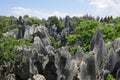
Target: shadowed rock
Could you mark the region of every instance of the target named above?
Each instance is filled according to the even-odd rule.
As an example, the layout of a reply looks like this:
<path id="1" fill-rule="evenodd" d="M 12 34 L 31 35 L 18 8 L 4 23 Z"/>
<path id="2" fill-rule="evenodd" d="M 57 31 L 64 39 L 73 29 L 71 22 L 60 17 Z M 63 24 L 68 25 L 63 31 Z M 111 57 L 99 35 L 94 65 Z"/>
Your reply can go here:
<path id="1" fill-rule="evenodd" d="M 109 70 L 111 72 L 112 72 L 116 63 L 116 55 L 113 49 L 110 49 L 109 54 L 107 60 L 107 62 L 105 66 L 105 71 L 106 69 Z"/>
<path id="2" fill-rule="evenodd" d="M 80 67 L 80 80 L 90 80 L 88 79 L 92 80 L 96 80 L 96 69 L 95 56 L 94 58 L 95 53 L 91 51 L 92 52 L 89 52 L 88 56 L 85 56 L 83 61 L 81 62 Z"/>
<path id="3" fill-rule="evenodd" d="M 90 51 L 93 51 L 95 53 L 94 57 L 95 55 L 95 60 L 96 64 L 97 72 L 98 75 L 97 75 L 100 80 L 103 76 L 103 70 L 102 72 L 103 64 L 103 58 L 104 48 L 104 44 L 102 30 L 100 29 L 98 29 L 96 33 L 93 35 L 90 45 Z"/>
<path id="4" fill-rule="evenodd" d="M 58 80 L 61 80 L 63 77 L 64 75 L 65 80 L 66 80 L 67 72 L 64 72 L 67 70 L 65 68 L 66 64 L 70 64 L 71 57 L 69 52 L 68 51 L 68 47 L 61 47 L 63 48 L 59 48 L 57 51 L 56 60 L 58 67 L 57 74 L 58 72 Z"/>
<path id="5" fill-rule="evenodd" d="M 31 60 L 33 56 L 31 50 L 32 49 L 27 48 L 29 49 L 26 48 L 22 49 L 24 48 L 19 48 L 16 53 L 17 53 L 17 60 L 15 64 L 15 74 L 16 72 L 15 76 L 16 74 L 16 79 L 18 80 L 22 80 L 20 79 L 25 80 L 26 80 L 31 77 L 33 76 L 31 75 L 38 73 L 36 68 Z"/>

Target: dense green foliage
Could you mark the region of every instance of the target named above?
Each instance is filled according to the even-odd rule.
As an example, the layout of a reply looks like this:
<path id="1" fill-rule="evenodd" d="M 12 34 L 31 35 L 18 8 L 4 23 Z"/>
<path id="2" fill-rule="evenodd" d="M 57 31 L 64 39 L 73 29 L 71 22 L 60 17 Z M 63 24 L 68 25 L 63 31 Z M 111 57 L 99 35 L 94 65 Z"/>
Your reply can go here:
<path id="1" fill-rule="evenodd" d="M 41 20 L 36 17 L 29 17 L 28 15 L 24 15 L 23 19 L 27 21 L 29 25 L 35 24 L 40 25 L 41 24 Z"/>
<path id="2" fill-rule="evenodd" d="M 120 18 L 118 17 L 117 18 L 114 18 L 112 16 L 108 16 L 104 18 L 101 18 L 98 16 L 96 19 L 93 17 L 92 16 L 86 15 L 82 17 L 73 17 L 73 18 L 70 18 L 70 22 L 71 24 L 76 24 L 76 27 L 75 27 L 75 33 L 74 34 L 70 34 L 66 38 L 67 39 L 66 45 L 73 45 L 76 44 L 76 42 L 80 36 L 83 42 L 83 45 L 81 46 L 84 51 L 87 52 L 89 51 L 89 47 L 90 47 L 90 40 L 91 40 L 92 36 L 96 31 L 98 28 L 101 28 L 103 32 L 103 38 L 104 38 L 104 41 L 105 43 L 110 42 L 117 38 L 120 37 L 119 33 L 120 34 Z M 63 27 L 64 28 L 65 27 L 65 22 L 63 22 L 66 19 L 60 20 L 60 19 L 58 19 L 56 16 L 52 16 L 48 18 L 49 25 L 52 25 L 55 24 L 58 27 L 58 30 L 60 30 L 60 27 Z M 58 42 L 52 39 L 52 43 L 55 48 L 58 48 L 60 46 L 61 41 Z M 74 47 L 69 51 L 72 52 L 72 55 L 74 51 L 76 51 Z M 74 49 L 74 51 L 73 52 L 71 50 L 73 50 Z M 59 33 L 60 31 L 58 32 Z"/>
<path id="3" fill-rule="evenodd" d="M 51 16 L 50 18 L 49 16 L 47 22 L 48 20 L 48 25 L 50 28 L 53 24 L 54 25 L 57 27 L 57 31 L 58 33 L 62 31 L 62 30 L 65 26 L 65 22 L 63 21 L 61 20 L 63 19 L 56 17 L 58 16 Z"/>
<path id="4" fill-rule="evenodd" d="M 99 21 L 87 20 L 81 19 L 80 21 L 82 22 L 79 22 L 77 27 L 75 29 L 76 33 L 71 35 L 72 34 L 68 35 L 67 40 L 67 44 L 71 45 L 72 43 L 73 45 L 74 41 L 75 43 L 79 35 L 82 39 L 83 41 L 83 46 L 81 46 L 84 51 L 87 52 L 89 51 L 90 41 L 92 37 L 92 36 L 98 28 L 101 28 L 103 32 L 103 36 L 104 40 L 106 43 L 109 42 L 110 42 L 119 37 L 120 37 L 119 33 L 120 34 L 119 30 L 120 32 L 120 22 L 118 22 L 120 19 L 120 18 L 115 19 L 117 18 L 113 19 L 110 21 L 109 19 L 109 23 L 103 24 L 100 22 Z M 113 23 L 113 22 L 117 22 L 118 23 Z"/>
<path id="5" fill-rule="evenodd" d="M 23 47 L 31 45 L 31 39 L 21 39 L 17 40 L 13 38 L 9 37 L 6 37 L 2 35 L 1 34 L 2 38 L 0 38 L 0 44 L 1 42 L 0 47 L 0 63 L 3 64 L 1 63 L 6 62 L 12 59 L 14 60 L 15 58 L 15 52 L 18 46 L 19 47 Z"/>
<path id="6" fill-rule="evenodd" d="M 55 48 L 59 48 L 61 43 L 61 40 L 57 41 L 54 39 L 55 38 L 51 36 L 50 39 L 53 47 Z"/>
<path id="7" fill-rule="evenodd" d="M 94 21 L 87 21 L 83 23 L 81 23 L 77 26 L 75 30 L 76 30 L 76 34 L 80 36 L 81 36 L 82 40 L 83 38 L 83 43 L 84 43 L 83 47 L 85 51 L 88 51 L 89 49 L 90 39 L 91 41 L 92 36 L 95 32 L 98 27 L 99 23 L 100 22 Z"/>
<path id="8" fill-rule="evenodd" d="M 19 28 L 23 25 L 17 24 L 17 18 L 10 16 L 12 17 L 0 16 L 0 31 L 1 33 L 6 32 L 12 30 L 16 28 Z"/>
<path id="9" fill-rule="evenodd" d="M 106 80 L 117 80 L 110 74 L 109 73 Z"/>
<path id="10" fill-rule="evenodd" d="M 72 35 L 67 36 L 67 45 L 70 45 L 75 43 L 78 37 L 78 36 L 74 34 Z"/>
<path id="11" fill-rule="evenodd" d="M 48 18 L 49 25 L 54 25 L 54 24 L 58 27 L 60 27 L 60 23 L 58 18 L 56 16 L 52 16 Z"/>

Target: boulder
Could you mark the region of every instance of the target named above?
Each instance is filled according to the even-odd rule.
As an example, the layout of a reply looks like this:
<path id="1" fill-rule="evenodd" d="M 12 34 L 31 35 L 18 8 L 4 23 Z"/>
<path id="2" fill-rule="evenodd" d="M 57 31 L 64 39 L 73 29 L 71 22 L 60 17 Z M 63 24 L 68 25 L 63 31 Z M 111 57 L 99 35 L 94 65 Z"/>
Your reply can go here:
<path id="1" fill-rule="evenodd" d="M 44 76 L 39 74 L 37 74 L 33 76 L 33 80 L 46 80 Z"/>

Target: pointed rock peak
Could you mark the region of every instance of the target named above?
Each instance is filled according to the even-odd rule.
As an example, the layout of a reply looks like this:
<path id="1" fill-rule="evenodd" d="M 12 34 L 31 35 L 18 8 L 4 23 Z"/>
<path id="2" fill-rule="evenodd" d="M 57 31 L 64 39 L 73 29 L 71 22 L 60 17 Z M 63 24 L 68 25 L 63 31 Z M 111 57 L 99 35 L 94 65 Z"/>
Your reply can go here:
<path id="1" fill-rule="evenodd" d="M 84 53 L 80 46 L 78 46 L 78 48 L 74 56 L 74 59 L 78 61 L 81 60 L 82 60 L 82 59 L 84 55 Z"/>
<path id="2" fill-rule="evenodd" d="M 95 46 L 101 46 L 99 45 L 103 44 L 104 40 L 103 42 L 103 34 L 101 29 L 99 27 L 98 29 L 95 34 L 94 34 L 90 43 L 90 51 L 92 51 L 93 50 Z"/>
<path id="3" fill-rule="evenodd" d="M 111 48 L 109 51 L 109 55 L 114 54 L 116 52 Z"/>

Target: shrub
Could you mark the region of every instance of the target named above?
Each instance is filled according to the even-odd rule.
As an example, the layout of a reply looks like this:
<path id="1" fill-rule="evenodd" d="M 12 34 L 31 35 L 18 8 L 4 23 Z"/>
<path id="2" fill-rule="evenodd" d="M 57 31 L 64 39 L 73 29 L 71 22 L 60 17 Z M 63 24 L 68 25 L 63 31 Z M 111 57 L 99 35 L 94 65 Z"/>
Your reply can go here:
<path id="1" fill-rule="evenodd" d="M 7 62 L 12 59 L 15 59 L 16 55 L 15 57 L 15 53 L 17 46 L 19 46 L 23 47 L 31 45 L 31 39 L 21 39 L 17 40 L 10 37 L 5 37 L 1 35 L 0 42 L 1 43 L 0 46 L 0 63 L 3 64 L 5 62 Z"/>
<path id="2" fill-rule="evenodd" d="M 76 34 L 72 34 L 74 35 L 68 35 L 67 38 L 67 45 L 70 45 L 75 43 L 78 37 Z"/>
<path id="3" fill-rule="evenodd" d="M 117 80 L 110 74 L 109 73 L 106 80 Z"/>
<path id="4" fill-rule="evenodd" d="M 61 40 L 57 41 L 54 39 L 55 38 L 51 36 L 50 39 L 53 47 L 55 48 L 59 48 L 61 43 Z"/>

